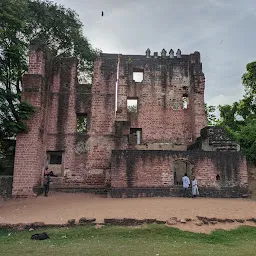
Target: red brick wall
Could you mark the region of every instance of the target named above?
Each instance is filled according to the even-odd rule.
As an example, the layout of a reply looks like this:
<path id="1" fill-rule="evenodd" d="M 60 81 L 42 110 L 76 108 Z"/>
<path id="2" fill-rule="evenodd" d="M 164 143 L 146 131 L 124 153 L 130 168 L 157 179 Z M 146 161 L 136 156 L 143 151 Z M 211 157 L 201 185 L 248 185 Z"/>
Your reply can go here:
<path id="1" fill-rule="evenodd" d="M 43 76 L 45 75 L 45 46 L 36 46 L 36 45 L 30 47 L 29 61 L 28 74 L 39 74 Z"/>
<path id="2" fill-rule="evenodd" d="M 138 188 L 169 187 L 173 186 L 173 163 L 178 160 L 187 161 L 193 165 L 193 173 L 198 181 L 199 186 L 203 188 L 239 187 L 248 188 L 248 180 L 246 174 L 247 171 L 245 158 L 239 152 L 196 152 L 186 151 L 182 152 L 168 151 L 114 151 L 112 159 L 111 180 L 111 188 Z M 219 173 L 221 180 L 216 182 L 216 177 Z"/>
<path id="3" fill-rule="evenodd" d="M 116 60 L 110 60 L 109 63 L 103 63 L 99 58 L 94 65 L 94 79 L 92 89 L 92 98 L 90 122 L 88 134 L 89 138 L 87 142 L 88 148 L 87 158 L 85 172 L 85 181 L 87 186 L 106 186 L 106 175 L 109 170 L 110 166 L 111 151 L 115 148 L 113 134 L 114 134 L 115 112 L 115 96 L 116 66 Z M 113 68 L 109 70 L 110 66 Z"/>
<path id="4" fill-rule="evenodd" d="M 243 157 L 241 162 L 240 165 L 240 171 L 238 175 L 240 182 L 241 180 L 241 185 L 244 186 L 248 186 L 248 172 L 246 159 L 247 158 Z"/>
<path id="5" fill-rule="evenodd" d="M 76 59 L 72 58 L 66 58 L 64 59 L 58 60 L 54 63 L 55 69 L 52 76 L 52 82 L 48 96 L 49 99 L 47 109 L 48 109 L 47 124 L 47 130 L 46 132 L 47 136 L 46 147 L 46 151 L 64 151 L 64 160 L 65 168 L 69 170 L 71 175 L 76 175 L 75 170 L 75 159 L 74 148 L 76 136 L 76 120 L 75 103 L 76 95 L 77 73 L 76 67 L 77 65 Z"/>
<path id="6" fill-rule="evenodd" d="M 64 151 L 64 163 L 67 174 L 68 172 L 67 182 L 74 181 L 74 185 L 78 182 L 84 182 L 84 175 L 81 171 L 76 172 L 76 158 L 74 150 L 76 143 L 77 136 L 76 129 L 76 113 L 75 109 L 77 77 L 77 61 L 73 58 L 56 59 L 52 65 L 50 59 L 45 60 L 46 54 L 42 47 L 31 47 L 29 68 L 29 72 L 23 77 L 23 93 L 22 98 L 37 108 L 36 114 L 28 123 L 29 133 L 23 134 L 17 136 L 14 176 L 13 189 L 13 196 L 18 197 L 23 197 L 33 195 L 33 186 L 40 185 L 42 178 L 42 172 L 46 165 L 46 151 Z M 46 73 L 43 65 L 48 64 Z M 55 67 L 50 70 L 51 66 Z"/>
<path id="7" fill-rule="evenodd" d="M 188 145 L 200 135 L 200 130 L 207 125 L 204 109 L 204 78 L 200 61 L 200 54 L 193 54 L 184 56 L 180 59 L 175 59 L 153 58 L 147 59 L 142 56 L 121 56 L 119 77 L 118 104 L 119 113 L 117 117 L 121 120 L 130 120 L 132 128 L 142 128 L 142 139 L 143 143 L 163 142 L 183 144 Z M 127 114 L 127 97 L 138 97 L 138 113 L 132 115 L 131 119 Z M 140 83 L 135 83 L 132 78 L 133 70 L 144 70 L 144 80 Z M 183 109 L 182 96 L 187 93 L 189 101 L 188 109 Z M 107 55 L 102 58 L 102 62 L 106 61 Z M 130 57 L 130 64 L 127 64 L 128 60 Z"/>
<path id="8" fill-rule="evenodd" d="M 173 181 L 172 172 L 172 163 L 176 157 L 174 153 L 164 153 L 148 156 L 141 158 L 135 158 L 128 162 L 126 158 L 121 158 L 119 166 L 111 162 L 112 150 L 120 149 L 124 150 L 128 148 L 128 136 L 131 128 L 142 128 L 142 143 L 163 142 L 186 145 L 191 144 L 194 139 L 199 136 L 201 130 L 206 124 L 206 118 L 204 110 L 204 87 L 205 83 L 199 53 L 188 55 L 182 55 L 182 59 L 152 58 L 148 59 L 144 56 L 123 55 L 120 59 L 119 87 L 118 92 L 118 112 L 115 118 L 115 86 L 117 74 L 117 54 L 103 54 L 95 61 L 93 87 L 89 89 L 77 84 L 77 62 L 75 58 L 50 59 L 43 47 L 31 47 L 29 59 L 29 73 L 23 77 L 23 98 L 38 108 L 35 115 L 28 123 L 30 130 L 28 134 L 22 134 L 17 137 L 13 192 L 14 196 L 33 195 L 32 188 L 40 183 L 42 172 L 46 164 L 46 151 L 63 151 L 64 163 L 62 176 L 56 181 L 63 187 L 105 187 L 109 181 L 109 175 L 111 167 L 111 186 L 116 187 L 170 187 Z M 211 157 L 201 159 L 191 153 L 182 152 L 195 164 L 195 171 L 201 183 L 206 186 L 212 182 L 221 168 Z M 76 130 L 76 113 L 88 115 L 88 131 L 84 134 L 78 134 Z M 138 97 L 138 113 L 129 116 L 127 112 L 127 97 Z M 246 163 L 239 164 L 236 180 L 246 185 Z M 144 70 L 144 79 L 142 83 L 135 83 L 132 78 L 134 69 Z M 188 109 L 182 109 L 182 96 L 186 93 L 189 99 Z M 222 177 L 229 179 L 230 171 Z M 142 151 L 136 153 L 140 157 Z M 91 91 L 88 96 L 85 91 Z"/>
<path id="9" fill-rule="evenodd" d="M 193 135 L 193 140 L 194 142 L 196 138 L 200 137 L 200 133 L 201 129 L 207 126 L 207 119 L 204 108 L 204 94 L 205 82 L 205 78 L 203 74 L 197 74 L 194 79 L 193 83 L 194 83 L 197 89 L 192 94 L 192 107 L 191 105 L 192 111 L 192 115 L 193 117 L 191 121 L 191 125 L 194 132 Z"/>
<path id="10" fill-rule="evenodd" d="M 41 90 L 43 83 L 43 77 L 40 75 L 25 75 L 23 79 L 23 86 L 24 92 L 22 96 L 22 100 L 25 100 L 36 107 L 36 112 L 32 119 L 26 122 L 30 130 L 29 133 L 19 134 L 16 139 L 16 147 L 14 169 L 13 188 L 12 193 L 14 197 L 18 197 L 33 196 L 33 187 L 39 183 L 40 181 L 42 166 L 42 151 L 43 151 L 41 127 L 42 119 L 41 105 L 42 95 Z M 29 88 L 35 88 L 32 90 L 38 90 L 38 92 L 25 92 Z"/>
<path id="11" fill-rule="evenodd" d="M 44 147 L 45 149 L 44 140 L 45 118 L 47 114 L 47 110 L 45 107 L 45 99 L 47 88 L 47 84 L 45 84 L 45 79 L 46 69 L 45 65 L 46 61 L 46 49 L 44 45 L 32 45 L 30 48 L 28 73 L 23 76 L 22 87 L 23 85 L 22 101 L 26 101 L 37 108 L 33 118 L 26 122 L 30 132 L 18 135 L 16 139 L 16 146 L 14 170 L 13 186 L 12 195 L 15 197 L 21 197 L 34 196 L 33 187 L 40 184 L 44 159 Z"/>

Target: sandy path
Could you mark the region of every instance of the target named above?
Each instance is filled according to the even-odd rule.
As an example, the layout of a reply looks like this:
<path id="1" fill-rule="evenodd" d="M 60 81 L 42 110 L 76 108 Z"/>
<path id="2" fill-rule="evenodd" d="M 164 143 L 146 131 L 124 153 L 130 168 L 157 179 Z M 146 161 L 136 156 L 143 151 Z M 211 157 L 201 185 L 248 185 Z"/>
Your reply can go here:
<path id="1" fill-rule="evenodd" d="M 196 218 L 197 215 L 201 216 L 223 218 L 239 218 L 243 219 L 252 217 L 256 217 L 256 201 L 252 201 L 247 199 L 220 199 L 200 198 L 196 199 L 186 198 L 136 198 L 132 199 L 128 198 L 119 199 L 115 198 L 103 198 L 93 195 L 83 194 L 55 193 L 46 198 L 42 196 L 33 199 L 11 200 L 4 203 L 0 210 L 0 223 L 23 223 L 41 221 L 50 224 L 57 224 L 66 223 L 68 219 L 73 218 L 77 220 L 82 217 L 95 217 L 98 222 L 102 222 L 105 218 L 135 218 L 139 219 L 150 218 L 155 218 L 159 220 L 165 220 L 173 216 L 181 218 Z M 197 227 L 191 222 L 186 224 L 178 224 L 182 229 L 187 230 L 203 232 L 207 232 L 215 228 L 221 228 L 228 229 L 236 227 L 240 223 L 221 224 Z"/>

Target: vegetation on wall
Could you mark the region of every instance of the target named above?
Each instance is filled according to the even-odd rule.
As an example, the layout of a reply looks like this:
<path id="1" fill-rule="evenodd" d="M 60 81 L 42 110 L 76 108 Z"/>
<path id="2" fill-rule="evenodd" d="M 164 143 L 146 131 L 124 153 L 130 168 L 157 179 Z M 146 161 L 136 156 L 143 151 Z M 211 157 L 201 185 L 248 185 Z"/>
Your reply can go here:
<path id="1" fill-rule="evenodd" d="M 69 9 L 50 1 L 28 0 L 1 0 L 0 3 L 0 155 L 5 150 L 4 141 L 15 138 L 18 133 L 27 132 L 27 127 L 24 121 L 30 119 L 36 109 L 26 102 L 21 102 L 21 97 L 22 85 L 21 83 L 23 74 L 27 71 L 28 61 L 28 51 L 31 40 L 42 42 L 49 48 L 53 56 L 66 56 L 64 57 L 74 56 L 78 58 L 78 66 L 80 72 L 85 72 L 88 76 L 92 75 L 93 69 L 93 61 L 99 51 L 94 49 L 88 41 L 83 35 L 82 30 L 83 26 L 78 16 L 73 10 Z"/>

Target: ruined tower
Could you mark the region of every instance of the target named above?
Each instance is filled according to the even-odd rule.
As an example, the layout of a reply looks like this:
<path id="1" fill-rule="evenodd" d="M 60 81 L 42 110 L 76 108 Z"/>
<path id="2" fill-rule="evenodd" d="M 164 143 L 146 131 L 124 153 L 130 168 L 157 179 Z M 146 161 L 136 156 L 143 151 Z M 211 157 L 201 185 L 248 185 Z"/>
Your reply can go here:
<path id="1" fill-rule="evenodd" d="M 164 48 L 159 56 L 156 51 L 152 56 L 149 48 L 144 55 L 101 54 L 94 62 L 93 84 L 79 84 L 77 77 L 77 60 L 73 58 L 52 58 L 43 45 L 33 44 L 30 49 L 29 70 L 23 78 L 23 98 L 37 108 L 35 116 L 28 122 L 30 133 L 18 135 L 16 151 L 13 190 L 13 197 L 25 197 L 35 195 L 42 187 L 43 170 L 47 166 L 59 177 L 52 177 L 53 182 L 50 188 L 58 190 L 106 192 L 115 197 L 126 196 L 167 196 L 179 194 L 181 175 L 185 172 L 195 175 L 205 191 L 205 195 L 230 195 L 236 186 L 235 196 L 241 196 L 247 188 L 246 160 L 237 150 L 237 145 L 227 140 L 226 146 L 220 146 L 220 139 L 214 139 L 217 133 L 222 134 L 220 130 L 203 130 L 207 123 L 204 107 L 204 95 L 205 81 L 199 51 L 184 56 L 179 48 L 176 53 L 171 49 L 168 54 Z M 211 146 L 205 145 L 210 141 Z M 214 133 L 209 139 L 208 135 Z"/>

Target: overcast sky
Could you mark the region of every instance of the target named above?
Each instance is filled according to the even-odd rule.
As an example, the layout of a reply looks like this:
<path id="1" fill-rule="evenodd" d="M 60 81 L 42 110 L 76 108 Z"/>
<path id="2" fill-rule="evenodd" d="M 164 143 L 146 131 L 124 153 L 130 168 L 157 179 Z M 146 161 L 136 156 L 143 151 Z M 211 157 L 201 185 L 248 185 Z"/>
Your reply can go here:
<path id="1" fill-rule="evenodd" d="M 146 49 L 150 48 L 151 52 L 160 51 L 164 48 L 168 51 L 172 48 L 176 52 L 179 47 L 184 55 L 198 50 L 201 54 L 201 58 L 206 79 L 205 101 L 210 105 L 230 104 L 242 97 L 243 93 L 243 88 L 241 84 L 241 76 L 245 72 L 247 62 L 256 61 L 256 0 L 140 0 L 54 0 L 58 3 L 75 10 L 79 15 L 84 27 L 84 34 L 94 46 L 107 53 L 138 54 L 145 54 Z M 105 12 L 101 18 L 101 11 Z"/>

